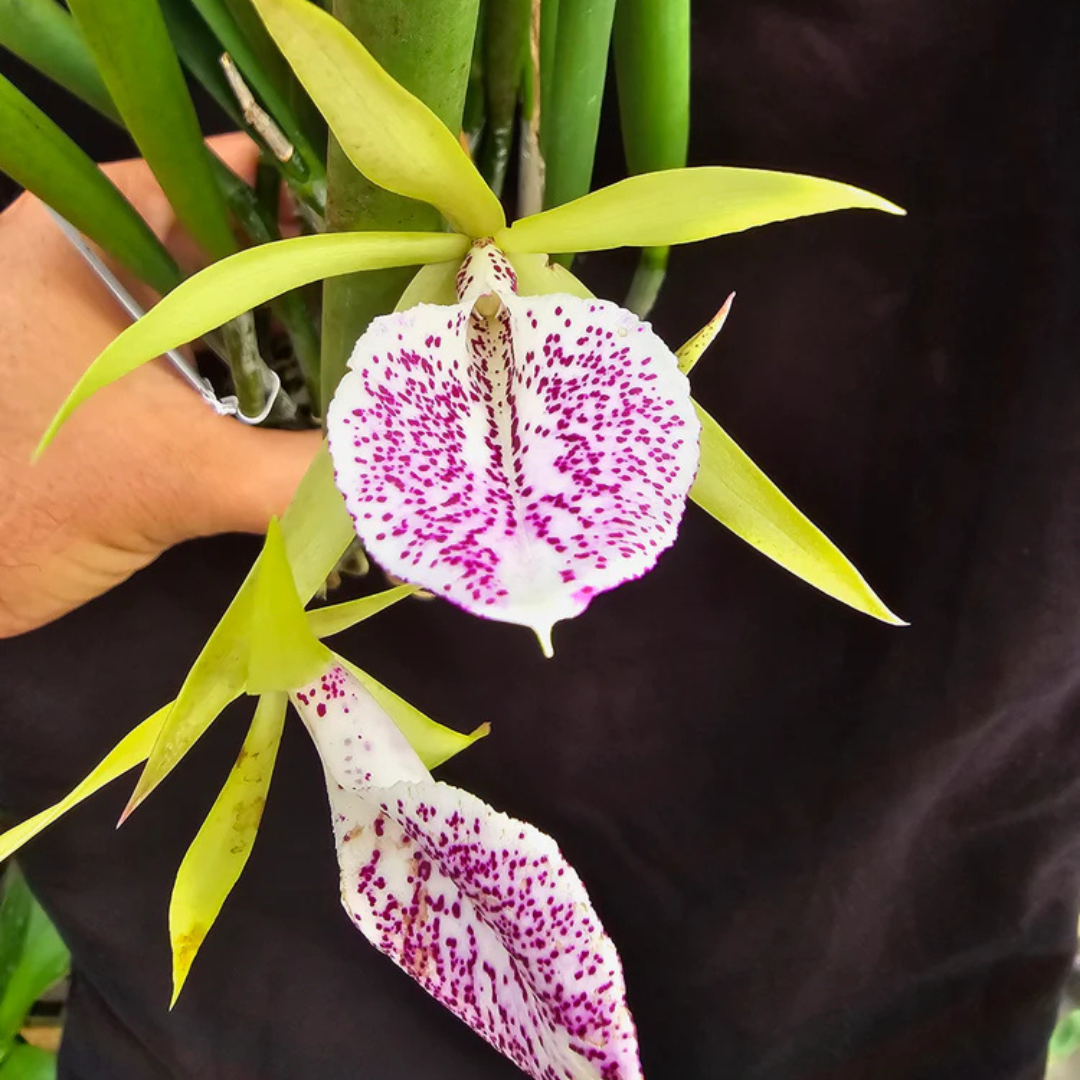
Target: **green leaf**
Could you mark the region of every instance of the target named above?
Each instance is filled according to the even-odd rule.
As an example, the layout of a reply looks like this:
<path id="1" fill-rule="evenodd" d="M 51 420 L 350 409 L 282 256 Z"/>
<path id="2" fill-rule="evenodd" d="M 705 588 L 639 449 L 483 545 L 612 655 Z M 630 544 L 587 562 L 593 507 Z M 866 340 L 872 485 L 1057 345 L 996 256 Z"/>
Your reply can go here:
<path id="1" fill-rule="evenodd" d="M 146 223 L 101 170 L 78 146 L 8 81 L 0 75 L 0 169 L 44 201 L 156 290 L 168 293 L 182 278 L 174 261 Z"/>
<path id="2" fill-rule="evenodd" d="M 56 0 L 0 0 L 0 43 L 30 65 L 106 116 L 119 121 L 119 116 L 94 64 L 93 60 L 70 15 Z"/>
<path id="3" fill-rule="evenodd" d="M 490 724 L 484 723 L 467 736 L 436 722 L 352 663 L 338 655 L 337 661 L 353 673 L 406 737 L 427 768 L 431 770 L 467 748 L 490 732 Z"/>
<path id="4" fill-rule="evenodd" d="M 244 691 L 247 682 L 249 614 L 256 572 L 253 568 L 199 655 L 161 729 L 125 812 L 125 817 L 136 809 L 183 757 L 216 718 L 224 706 Z M 333 482 L 333 465 L 325 444 L 306 474 L 280 524 L 288 557 L 300 598 L 308 600 L 321 585 L 355 534 L 342 499 Z"/>
<path id="5" fill-rule="evenodd" d="M 397 83 L 378 65 L 367 50 L 343 25 L 308 0 L 254 0 L 270 32 L 329 125 L 341 147 L 358 170 L 372 182 L 394 193 L 427 202 L 439 209 L 454 227 L 473 237 L 488 236 L 503 226 L 505 220 L 501 206 L 461 147 L 456 137 L 427 106 Z"/>
<path id="6" fill-rule="evenodd" d="M 308 629 L 320 639 L 335 635 L 373 616 L 419 591 L 419 587 L 412 585 L 400 585 L 376 594 L 350 601 L 311 610 L 306 613 Z M 302 685 L 298 682 L 292 686 Z"/>
<path id="7" fill-rule="evenodd" d="M 24 1043 L 17 1043 L 9 1054 L 0 1061 L 0 1080 L 55 1080 L 57 1073 L 57 1059 L 55 1055 L 37 1047 Z"/>
<path id="8" fill-rule="evenodd" d="M 1059 1019 L 1053 1031 L 1049 1045 L 1049 1060 L 1055 1062 L 1071 1056 L 1080 1048 L 1080 1010 L 1071 1010 Z"/>
<path id="9" fill-rule="evenodd" d="M 486 123 L 478 156 L 482 174 L 496 194 L 502 193 L 513 142 L 518 101 L 528 54 L 532 0 L 497 0 L 484 8 L 483 61 L 483 77 L 486 107 Z"/>
<path id="10" fill-rule="evenodd" d="M 15 1036 L 22 1026 L 29 1011 L 41 995 L 67 973 L 71 956 L 52 923 L 38 903 L 31 896 L 17 960 L 0 992 L 0 1047 Z M 21 874 L 15 874 L 13 887 L 18 892 L 27 889 Z M 25 909 L 25 899 L 15 896 L 15 904 Z"/>
<path id="11" fill-rule="evenodd" d="M 676 352 L 679 370 L 688 375 L 721 331 L 727 320 L 735 295 L 733 292 L 710 321 L 681 347 Z"/>
<path id="12" fill-rule="evenodd" d="M 690 0 L 620 0 L 615 12 L 614 51 L 623 146 L 630 174 L 639 174 L 686 166 L 689 131 L 690 95 Z M 640 318 L 646 318 L 654 304 L 666 274 L 668 248 L 664 247 L 643 250 L 625 305 Z"/>
<path id="13" fill-rule="evenodd" d="M 72 412 L 94 393 L 162 353 L 194 339 L 281 293 L 324 277 L 360 270 L 442 261 L 463 256 L 469 245 L 463 236 L 441 233 L 367 233 L 306 236 L 258 246 L 214 263 L 176 288 L 138 321 L 124 330 L 99 356 L 75 386 L 43 436 L 35 454 L 39 455 Z"/>
<path id="14" fill-rule="evenodd" d="M 314 681 L 329 665 L 331 656 L 312 631 L 296 588 L 279 524 L 276 518 L 271 520 L 263 550 L 255 566 L 248 643 L 246 692 L 253 695 L 289 691 Z"/>
<path id="15" fill-rule="evenodd" d="M 541 71 L 543 101 L 540 119 L 541 147 L 545 165 L 544 206 L 559 206 L 585 194 L 591 183 L 616 0 L 560 0 L 552 70 L 546 82 Z M 576 248 L 569 246 L 548 251 L 572 252 Z"/>
<path id="16" fill-rule="evenodd" d="M 250 88 L 292 144 L 296 152 L 291 168 L 302 174 L 306 173 L 310 182 L 325 185 L 325 168 L 320 156 L 312 146 L 288 99 L 287 82 L 280 81 L 276 72 L 264 64 L 259 48 L 250 42 L 247 35 L 237 22 L 225 0 L 190 0 L 223 47 L 229 54 Z M 273 47 L 268 35 L 264 40 L 266 46 Z"/>
<path id="17" fill-rule="evenodd" d="M 11 862 L 0 878 L 0 997 L 2 997 L 19 963 L 30 924 L 31 916 L 35 901 L 17 864 Z"/>
<path id="18" fill-rule="evenodd" d="M 173 960 L 173 990 L 171 1006 L 176 1002 L 198 950 L 243 871 L 255 841 L 263 813 L 282 734 L 288 696 L 282 691 L 261 696 L 241 752 L 205 821 L 187 851 L 176 876 L 169 909 L 169 926 Z"/>
<path id="19" fill-rule="evenodd" d="M 902 215 L 904 211 L 885 199 L 849 185 L 818 178 L 774 171 L 723 167 L 700 167 L 664 171 L 631 177 L 559 207 L 520 220 L 497 234 L 494 241 L 507 253 L 589 251 L 628 246 L 651 247 L 693 242 L 779 221 L 838 210 L 864 208 Z"/>
<path id="20" fill-rule="evenodd" d="M 214 181 L 193 106 L 159 6 L 150 0 L 70 0 L 69 6 L 121 117 L 162 187 L 178 217 L 196 241 L 212 256 L 218 259 L 236 250 L 225 202 Z"/>
<path id="21" fill-rule="evenodd" d="M 0 834 L 0 862 L 8 858 L 56 820 L 90 796 L 137 765 L 147 759 L 163 724 L 174 705 L 170 702 L 141 723 L 124 737 L 88 775 L 63 799 L 21 823 Z"/>
<path id="22" fill-rule="evenodd" d="M 907 625 L 887 608 L 840 550 L 811 521 L 804 516 L 699 405 L 694 405 L 702 426 L 700 468 L 689 498 L 733 532 L 788 571 L 832 597 L 879 620 L 895 625 Z"/>

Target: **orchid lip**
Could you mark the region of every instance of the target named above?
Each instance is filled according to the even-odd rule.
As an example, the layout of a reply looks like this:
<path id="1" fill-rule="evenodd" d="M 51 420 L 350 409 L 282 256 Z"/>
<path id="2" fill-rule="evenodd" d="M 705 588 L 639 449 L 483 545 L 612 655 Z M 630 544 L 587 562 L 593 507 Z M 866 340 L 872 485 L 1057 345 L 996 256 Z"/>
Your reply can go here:
<path id="1" fill-rule="evenodd" d="M 675 357 L 649 326 L 610 302 L 562 295 L 519 296 L 513 268 L 492 241 L 476 241 L 457 275 L 458 304 L 418 306 L 374 321 L 355 347 L 348 372 L 328 411 L 328 436 L 338 484 L 364 547 L 387 571 L 481 616 L 533 627 L 548 656 L 552 625 L 582 613 L 595 595 L 646 573 L 675 538 L 697 466 L 699 425 Z"/>

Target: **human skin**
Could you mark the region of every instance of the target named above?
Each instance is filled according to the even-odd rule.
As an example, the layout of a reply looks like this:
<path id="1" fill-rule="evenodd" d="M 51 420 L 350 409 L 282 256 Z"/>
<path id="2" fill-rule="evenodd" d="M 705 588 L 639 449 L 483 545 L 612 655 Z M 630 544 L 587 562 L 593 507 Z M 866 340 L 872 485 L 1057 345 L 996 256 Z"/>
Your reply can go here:
<path id="1" fill-rule="evenodd" d="M 0 637 L 11 637 L 52 621 L 115 586 L 174 545 L 188 539 L 226 532 L 263 532 L 272 515 L 282 513 L 319 444 L 319 433 L 260 430 L 217 415 L 161 358 L 143 366 L 94 397 L 75 413 L 37 464 L 30 464 L 31 453 L 47 424 L 80 375 L 130 320 L 70 244 L 37 198 L 24 194 L 0 216 L 0 379 L 5 402 L 0 423 Z M 170 206 L 144 162 L 131 159 L 103 167 L 186 269 L 197 269 L 203 259 L 178 226 Z M 226 135 L 209 142 L 234 170 L 251 178 L 258 152 L 245 135 Z M 125 280 L 143 304 L 152 304 L 153 294 Z"/>

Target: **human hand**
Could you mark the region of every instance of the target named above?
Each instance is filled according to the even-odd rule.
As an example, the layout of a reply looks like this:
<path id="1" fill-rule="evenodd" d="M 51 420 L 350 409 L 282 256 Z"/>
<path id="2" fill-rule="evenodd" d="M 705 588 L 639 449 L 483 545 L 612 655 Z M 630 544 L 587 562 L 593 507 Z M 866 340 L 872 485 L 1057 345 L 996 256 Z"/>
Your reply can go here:
<path id="1" fill-rule="evenodd" d="M 52 415 L 93 358 L 130 322 L 111 295 L 70 245 L 38 199 L 24 194 L 0 218 L 0 384 L 6 401 L 0 439 L 0 637 L 14 636 L 53 620 L 113 587 L 182 540 L 229 531 L 263 532 L 271 515 L 282 513 L 319 444 L 320 434 L 255 429 L 216 414 L 162 359 L 143 366 L 80 407 L 36 465 L 29 457 Z M 139 159 L 107 165 L 105 170 L 185 267 L 198 258 L 148 167 Z M 211 145 L 240 175 L 253 176 L 258 153 L 254 144 L 243 134 L 212 138 Z"/>

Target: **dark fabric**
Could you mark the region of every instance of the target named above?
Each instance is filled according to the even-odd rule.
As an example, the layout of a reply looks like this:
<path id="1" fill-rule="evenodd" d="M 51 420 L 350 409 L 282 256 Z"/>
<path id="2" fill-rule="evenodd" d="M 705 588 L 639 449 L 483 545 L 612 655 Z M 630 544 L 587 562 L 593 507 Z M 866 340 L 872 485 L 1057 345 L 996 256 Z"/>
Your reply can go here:
<path id="1" fill-rule="evenodd" d="M 732 287 L 740 294 L 724 337 L 694 373 L 697 395 L 770 474 L 852 557 L 912 628 L 880 627 L 802 586 L 691 507 L 677 545 L 648 577 L 600 598 L 583 618 L 556 628 L 557 658 L 545 662 L 527 631 L 480 621 L 442 604 L 405 603 L 352 633 L 343 650 L 422 708 L 463 730 L 490 719 L 495 732 L 441 774 L 553 833 L 583 876 L 622 954 L 649 1080 L 1035 1080 L 1075 940 L 1080 802 L 1080 502 L 1080 227 L 1080 8 L 1062 0 L 733 0 L 695 6 L 695 160 L 813 171 L 876 189 L 909 208 L 907 220 L 852 212 L 772 228 L 679 250 L 654 323 L 675 344 L 700 326 Z M 168 1013 L 167 903 L 172 876 L 243 736 L 245 707 L 229 712 L 146 806 L 114 833 L 127 782 L 97 796 L 25 850 L 25 868 L 74 949 L 77 978 L 60 1072 L 64 1080 L 406 1080 L 511 1080 L 517 1073 L 356 935 L 337 905 L 336 869 L 319 768 L 298 724 L 289 727 L 259 842 L 173 1013 Z M 227 538 L 181 548 L 113 594 L 50 627 L 0 647 L 3 704 L 0 803 L 21 817 L 61 795 L 135 722 L 169 698 L 255 552 L 253 542 Z M 580 274 L 604 295 L 621 295 L 627 261 L 595 256 L 580 261 Z M 618 175 L 618 145 L 608 135 L 599 178 Z"/>

